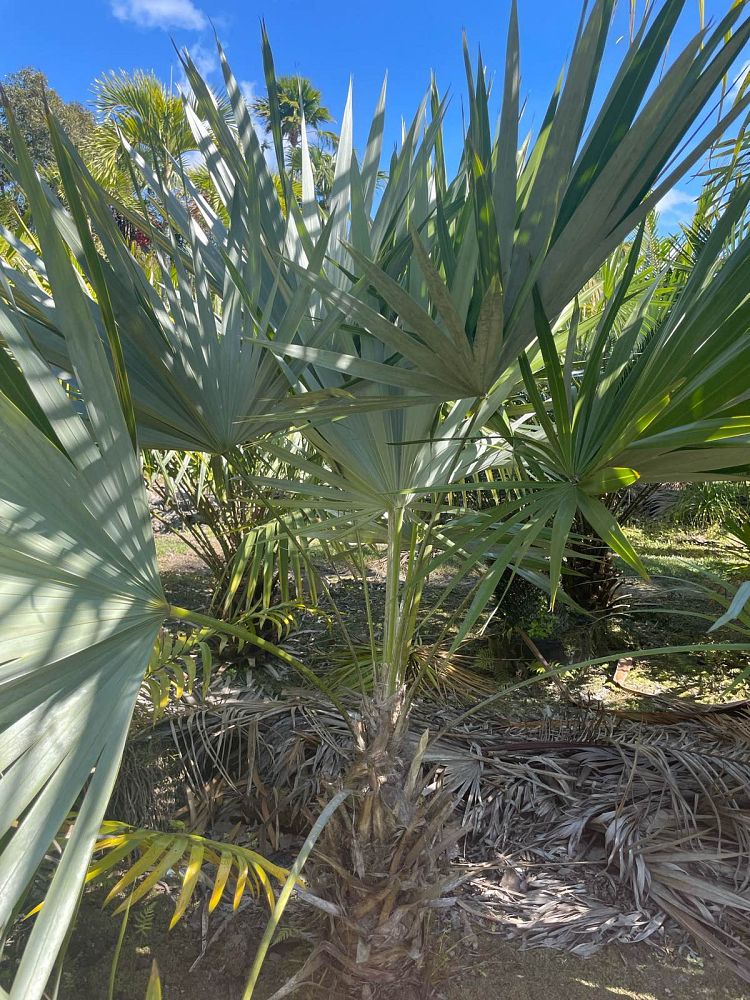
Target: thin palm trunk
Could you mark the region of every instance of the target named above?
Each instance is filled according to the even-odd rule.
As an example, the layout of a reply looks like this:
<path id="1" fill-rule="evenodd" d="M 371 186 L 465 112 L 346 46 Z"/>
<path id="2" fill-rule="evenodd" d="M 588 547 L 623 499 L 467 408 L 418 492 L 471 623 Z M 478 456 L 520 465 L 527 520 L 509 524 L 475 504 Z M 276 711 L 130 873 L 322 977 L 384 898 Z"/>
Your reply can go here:
<path id="1" fill-rule="evenodd" d="M 402 507 L 398 507 L 387 514 L 387 562 L 385 607 L 383 629 L 383 644 L 382 667 L 375 675 L 375 690 L 380 689 L 382 699 L 388 699 L 395 694 L 401 682 L 402 670 L 403 650 L 399 648 L 399 618 L 401 610 L 400 576 L 402 535 L 404 523 L 404 511 Z"/>
<path id="2" fill-rule="evenodd" d="M 342 782 L 353 793 L 324 832 L 315 860 L 314 875 L 316 890 L 334 902 L 341 916 L 330 918 L 325 951 L 327 967 L 349 996 L 363 999 L 429 996 L 431 986 L 425 973 L 431 904 L 445 893 L 447 861 L 459 831 L 449 826 L 453 800 L 441 792 L 426 793 L 427 780 L 422 772 L 422 758 L 426 745 L 427 732 L 417 748 L 407 739 L 407 716 L 404 686 L 387 699 L 376 693 L 363 703 L 353 764 Z"/>
<path id="3" fill-rule="evenodd" d="M 375 670 L 372 695 L 363 698 L 356 728 L 354 760 L 341 785 L 353 793 L 339 809 L 322 836 L 312 868 L 316 891 L 335 904 L 341 916 L 331 918 L 320 957 L 345 994 L 359 999 L 428 996 L 431 988 L 425 970 L 432 904 L 444 894 L 448 859 L 459 833 L 451 824 L 452 799 L 433 786 L 434 774 L 424 774 L 423 759 L 429 733 L 415 746 L 408 733 L 410 695 L 406 674 L 422 591 L 424 561 L 431 551 L 414 523 L 407 529 L 405 508 L 396 506 L 387 515 L 386 581 L 382 654 Z M 405 582 L 400 581 L 405 541 L 409 547 Z"/>

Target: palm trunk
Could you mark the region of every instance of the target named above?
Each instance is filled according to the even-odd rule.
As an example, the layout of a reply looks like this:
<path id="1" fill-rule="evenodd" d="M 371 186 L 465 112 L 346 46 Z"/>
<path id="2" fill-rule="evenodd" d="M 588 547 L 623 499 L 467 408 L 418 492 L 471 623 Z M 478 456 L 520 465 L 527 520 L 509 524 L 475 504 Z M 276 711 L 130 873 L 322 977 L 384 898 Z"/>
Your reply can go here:
<path id="1" fill-rule="evenodd" d="M 375 671 L 373 695 L 385 700 L 393 696 L 401 682 L 403 675 L 403 650 L 399 641 L 400 635 L 399 623 L 401 608 L 400 575 L 401 563 L 401 546 L 404 518 L 403 508 L 397 508 L 387 514 L 387 564 L 385 606 L 383 628 L 383 641 L 382 662 L 379 669 Z"/>
<path id="2" fill-rule="evenodd" d="M 425 973 L 426 942 L 433 902 L 443 896 L 448 856 L 458 838 L 458 829 L 447 829 L 453 802 L 440 791 L 425 792 L 435 775 L 424 776 L 423 760 L 428 733 L 415 745 L 408 732 L 409 706 L 405 676 L 416 611 L 411 606 L 421 595 L 421 586 L 400 585 L 400 569 L 404 522 L 403 510 L 398 509 L 389 515 L 382 661 L 375 666 L 373 696 L 364 700 L 357 728 L 354 760 L 342 784 L 354 793 L 335 814 L 320 839 L 314 870 L 316 892 L 334 902 L 341 916 L 331 918 L 325 947 L 326 963 L 342 991 L 361 1000 L 430 996 L 430 986 Z"/>
<path id="3" fill-rule="evenodd" d="M 589 612 L 606 611 L 613 605 L 622 582 L 612 550 L 603 542 L 581 515 L 577 515 L 573 530 L 581 536 L 579 541 L 570 540 L 569 547 L 571 554 L 566 561 L 567 566 L 571 573 L 564 578 L 564 587 L 569 596 Z"/>
<path id="4" fill-rule="evenodd" d="M 364 704 L 355 758 L 343 784 L 354 792 L 330 822 L 321 839 L 315 863 L 315 891 L 335 903 L 341 915 L 330 919 L 325 950 L 327 968 L 338 982 L 336 996 L 348 996 L 362 1000 L 431 996 L 425 964 L 432 903 L 444 894 L 447 859 L 458 837 L 458 830 L 446 827 L 453 808 L 449 797 L 437 791 L 426 796 L 422 763 L 427 733 L 416 748 L 410 743 L 406 728 L 407 718 L 403 687 L 387 700 L 375 696 Z"/>

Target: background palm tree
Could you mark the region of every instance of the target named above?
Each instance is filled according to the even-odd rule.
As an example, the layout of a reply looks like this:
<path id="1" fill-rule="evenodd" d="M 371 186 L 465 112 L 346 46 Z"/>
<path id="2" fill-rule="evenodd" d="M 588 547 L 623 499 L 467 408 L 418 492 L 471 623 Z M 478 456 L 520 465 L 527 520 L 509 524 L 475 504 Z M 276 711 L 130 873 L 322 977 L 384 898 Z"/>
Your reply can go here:
<path id="1" fill-rule="evenodd" d="M 152 72 L 137 71 L 132 74 L 122 71 L 105 75 L 94 82 L 94 103 L 97 112 L 103 119 L 99 128 L 92 133 L 85 147 L 86 157 L 97 180 L 106 187 L 117 188 L 129 183 L 128 154 L 121 141 L 120 137 L 158 168 L 167 182 L 175 170 L 171 159 L 182 160 L 186 153 L 197 150 L 197 142 L 190 127 L 181 94 L 170 91 Z"/>
<path id="2" fill-rule="evenodd" d="M 280 113 L 282 137 L 295 149 L 300 142 L 303 117 L 306 127 L 314 131 L 318 137 L 330 142 L 336 138 L 333 134 L 322 129 L 322 125 L 334 121 L 329 111 L 321 102 L 321 92 L 313 86 L 309 78 L 294 76 L 278 76 L 276 83 L 276 99 Z M 263 123 L 267 133 L 271 133 L 271 96 L 264 96 L 256 99 L 252 105 L 252 111 Z"/>
<path id="3" fill-rule="evenodd" d="M 317 145 L 311 144 L 309 150 L 314 183 L 317 197 L 322 208 L 327 208 L 333 184 L 335 172 L 335 157 L 334 153 Z M 300 181 L 302 172 L 302 151 L 300 146 L 295 146 L 288 149 L 286 160 L 287 171 L 294 182 Z"/>

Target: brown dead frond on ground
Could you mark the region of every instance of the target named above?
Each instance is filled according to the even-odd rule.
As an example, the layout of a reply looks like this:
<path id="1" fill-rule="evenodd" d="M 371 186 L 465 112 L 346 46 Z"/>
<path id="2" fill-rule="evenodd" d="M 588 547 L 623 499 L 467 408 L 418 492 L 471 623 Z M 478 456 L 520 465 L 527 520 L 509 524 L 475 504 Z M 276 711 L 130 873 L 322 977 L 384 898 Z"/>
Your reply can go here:
<path id="1" fill-rule="evenodd" d="M 619 926 L 614 912 L 591 928 L 594 945 L 608 939 L 637 940 L 659 928 L 659 913 L 669 915 L 714 953 L 729 961 L 743 978 L 750 978 L 750 942 L 747 935 L 747 916 L 750 909 L 750 747 L 731 736 L 709 731 L 693 721 L 665 728 L 601 721 L 598 732 L 588 731 L 577 739 L 573 720 L 567 733 L 542 722 L 535 738 L 526 726 L 515 732 L 512 726 L 500 731 L 488 722 L 481 730 L 448 733 L 432 751 L 444 766 L 444 784 L 460 798 L 469 849 L 479 858 L 494 852 L 516 858 L 533 858 L 526 877 L 530 897 L 522 906 L 516 896 L 506 925 L 509 933 L 520 933 L 530 944 L 587 945 L 581 940 L 580 899 L 589 898 L 594 909 L 604 901 L 594 882 L 603 873 L 628 892 L 619 898 L 618 912 L 631 911 L 627 927 Z M 585 876 L 595 880 L 578 891 L 571 914 L 578 927 L 564 926 L 571 901 L 555 888 L 549 893 L 551 873 L 563 871 L 569 865 L 568 887 Z"/>
<path id="2" fill-rule="evenodd" d="M 745 706 L 718 711 L 670 706 L 670 717 L 638 720 L 569 709 L 565 718 L 517 723 L 488 712 L 457 724 L 458 710 L 428 702 L 414 708 L 405 737 L 405 760 L 413 760 L 426 729 L 433 735 L 420 757 L 420 793 L 413 797 L 411 818 L 450 797 L 460 827 L 461 860 L 454 856 L 447 903 L 464 910 L 494 932 L 521 939 L 528 947 L 564 948 L 586 956 L 605 943 L 641 941 L 662 932 L 667 916 L 750 981 L 750 746 L 745 738 Z M 354 740 L 336 711 L 306 690 L 275 701 L 251 691 L 242 691 L 170 722 L 188 765 L 194 805 L 203 800 L 203 828 L 242 822 L 255 826 L 261 839 L 283 855 L 316 814 L 320 804 L 358 765 Z M 395 849 L 411 836 L 406 812 L 401 828 L 390 830 L 388 864 L 383 866 L 382 902 L 408 869 L 408 851 Z M 337 831 L 335 865 L 357 881 L 357 840 L 352 832 Z M 217 777 L 224 787 L 220 803 L 214 790 Z"/>

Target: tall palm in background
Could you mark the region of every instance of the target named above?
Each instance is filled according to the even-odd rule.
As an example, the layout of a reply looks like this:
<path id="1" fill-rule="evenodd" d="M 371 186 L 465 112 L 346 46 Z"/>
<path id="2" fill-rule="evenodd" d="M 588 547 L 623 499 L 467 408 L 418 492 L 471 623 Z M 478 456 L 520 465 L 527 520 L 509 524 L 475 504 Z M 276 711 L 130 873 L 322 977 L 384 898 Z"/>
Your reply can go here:
<path id="1" fill-rule="evenodd" d="M 322 207 L 327 208 L 335 171 L 334 151 L 338 142 L 338 134 L 321 126 L 334 121 L 329 111 L 322 103 L 322 95 L 309 79 L 301 76 L 282 76 L 275 79 L 275 91 L 269 90 L 268 96 L 257 98 L 251 105 L 252 112 L 264 126 L 267 134 L 273 134 L 275 120 L 278 124 L 282 145 L 286 144 L 284 162 L 293 186 L 295 197 L 299 198 L 302 169 L 301 144 L 303 130 L 309 148 L 310 160 L 316 191 Z M 284 189 L 279 177 L 278 189 L 283 199 Z"/>
<path id="2" fill-rule="evenodd" d="M 334 153 L 320 145 L 311 144 L 309 148 L 311 166 L 316 192 L 322 208 L 327 211 L 335 173 L 335 157 Z M 286 161 L 287 170 L 295 183 L 300 182 L 302 171 L 302 151 L 300 146 L 290 147 L 287 152 Z M 337 137 L 332 137 L 330 145 L 335 148 Z M 302 193 L 300 189 L 298 196 Z"/>
<path id="3" fill-rule="evenodd" d="M 272 131 L 272 117 L 278 111 L 282 135 L 292 148 L 298 147 L 304 126 L 326 139 L 329 135 L 321 126 L 334 121 L 329 111 L 322 103 L 322 94 L 308 78 L 294 75 L 276 77 L 276 91 L 255 99 L 252 103 L 251 108 L 256 117 L 263 123 L 268 134 Z"/>

